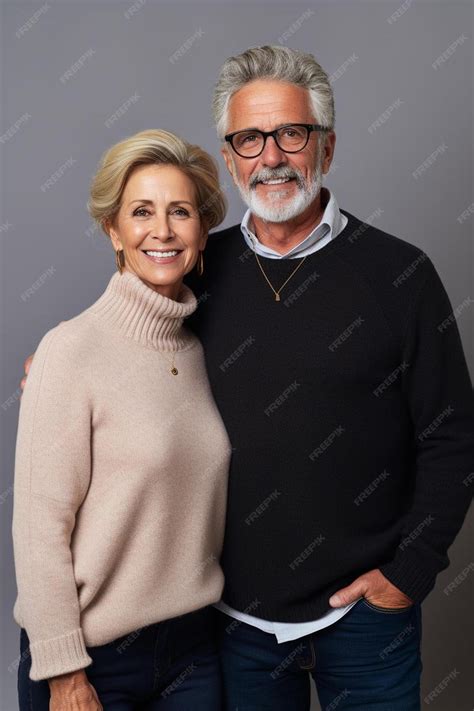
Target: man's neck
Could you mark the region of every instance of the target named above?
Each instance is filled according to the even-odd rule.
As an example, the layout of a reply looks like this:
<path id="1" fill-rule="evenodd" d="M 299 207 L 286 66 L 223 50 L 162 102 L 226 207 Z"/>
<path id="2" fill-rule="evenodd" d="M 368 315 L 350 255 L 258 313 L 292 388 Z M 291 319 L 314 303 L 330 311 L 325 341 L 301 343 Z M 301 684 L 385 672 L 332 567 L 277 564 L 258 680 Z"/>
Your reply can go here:
<path id="1" fill-rule="evenodd" d="M 329 198 L 329 193 L 322 187 L 316 199 L 304 212 L 293 219 L 282 223 L 276 223 L 263 220 L 252 213 L 249 222 L 249 226 L 261 244 L 270 248 L 281 254 L 284 254 L 303 241 L 315 228 L 320 222 Z"/>

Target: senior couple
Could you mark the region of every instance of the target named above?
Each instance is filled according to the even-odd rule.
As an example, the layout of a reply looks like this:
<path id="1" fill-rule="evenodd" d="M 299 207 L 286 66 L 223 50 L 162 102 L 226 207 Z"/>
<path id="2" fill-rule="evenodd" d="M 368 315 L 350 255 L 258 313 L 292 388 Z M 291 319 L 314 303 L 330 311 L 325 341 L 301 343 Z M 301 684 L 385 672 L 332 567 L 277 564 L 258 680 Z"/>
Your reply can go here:
<path id="1" fill-rule="evenodd" d="M 369 225 L 338 206 L 333 192 L 321 185 L 333 159 L 335 145 L 333 92 L 327 75 L 311 54 L 278 46 L 261 46 L 226 60 L 215 87 L 213 110 L 224 161 L 248 209 L 239 225 L 208 235 L 224 219 L 226 207 L 215 161 L 205 151 L 164 130 L 144 130 L 105 151 L 90 189 L 89 212 L 112 241 L 117 268 L 100 297 L 81 313 L 49 330 L 25 365 L 16 449 L 13 534 L 18 594 L 13 614 L 22 631 L 18 687 L 21 711 L 131 711 L 135 709 L 185 711 L 307 711 L 312 674 L 323 709 L 414 711 L 420 708 L 421 604 L 448 563 L 447 551 L 461 527 L 471 499 L 465 482 L 474 464 L 474 419 L 471 384 L 456 322 L 442 329 L 453 309 L 430 257 L 416 246 Z"/>

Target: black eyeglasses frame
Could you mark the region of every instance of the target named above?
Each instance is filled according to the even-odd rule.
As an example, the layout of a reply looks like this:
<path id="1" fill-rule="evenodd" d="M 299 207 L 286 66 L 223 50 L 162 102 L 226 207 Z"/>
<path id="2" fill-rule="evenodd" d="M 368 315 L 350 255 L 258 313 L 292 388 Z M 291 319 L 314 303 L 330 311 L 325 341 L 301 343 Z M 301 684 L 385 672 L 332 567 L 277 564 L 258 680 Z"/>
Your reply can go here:
<path id="1" fill-rule="evenodd" d="M 327 127 L 317 124 L 295 123 L 283 125 L 271 131 L 264 131 L 257 129 L 243 129 L 225 135 L 224 137 L 225 141 L 229 143 L 236 154 L 244 158 L 255 158 L 262 154 L 265 147 L 267 138 L 272 135 L 279 149 L 286 153 L 294 154 L 304 150 L 309 140 L 312 131 L 328 131 L 333 130 L 329 127 Z M 293 127 L 291 126 L 307 128 L 307 136 L 306 141 L 302 147 L 294 151 L 285 150 L 278 144 L 277 133 L 283 129 Z M 248 132 L 253 131 L 263 136 L 263 145 L 260 151 L 254 155 L 243 155 L 237 151 L 233 143 L 233 140 L 236 135 L 240 133 Z"/>

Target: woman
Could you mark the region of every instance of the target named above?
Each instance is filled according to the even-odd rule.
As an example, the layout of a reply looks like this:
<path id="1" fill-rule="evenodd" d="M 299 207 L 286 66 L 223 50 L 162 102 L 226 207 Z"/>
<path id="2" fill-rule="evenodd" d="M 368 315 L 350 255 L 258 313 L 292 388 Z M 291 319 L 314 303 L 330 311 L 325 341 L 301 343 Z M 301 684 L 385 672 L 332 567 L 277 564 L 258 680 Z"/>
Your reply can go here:
<path id="1" fill-rule="evenodd" d="M 80 314 L 48 331 L 37 348 L 22 398 L 16 447 L 13 530 L 18 595 L 12 614 L 21 628 L 21 651 L 18 681 L 20 708 L 37 711 L 162 709 L 220 711 L 221 689 L 212 604 L 220 598 L 224 581 L 218 561 L 223 539 L 230 443 L 210 391 L 200 341 L 182 322 L 197 308 L 196 297 L 181 279 L 197 264 L 201 273 L 208 230 L 223 221 L 226 209 L 215 161 L 203 150 L 166 131 L 148 129 L 118 143 L 105 153 L 91 187 L 89 212 L 112 240 L 118 269 L 99 298 Z"/>

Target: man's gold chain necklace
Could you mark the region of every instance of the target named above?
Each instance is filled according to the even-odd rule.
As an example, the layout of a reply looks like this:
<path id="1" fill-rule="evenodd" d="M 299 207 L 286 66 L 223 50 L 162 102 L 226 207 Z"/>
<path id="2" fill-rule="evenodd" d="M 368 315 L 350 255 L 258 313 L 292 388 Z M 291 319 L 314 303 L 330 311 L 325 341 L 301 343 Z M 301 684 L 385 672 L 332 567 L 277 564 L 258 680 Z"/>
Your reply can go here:
<path id="1" fill-rule="evenodd" d="M 290 275 L 280 287 L 278 290 L 275 289 L 268 278 L 263 268 L 259 259 L 256 251 L 254 251 L 255 256 L 258 264 L 263 275 L 265 279 L 275 295 L 275 301 L 280 302 L 280 293 L 285 286 L 303 264 L 305 261 L 308 255 L 306 255 L 293 271 Z"/>

